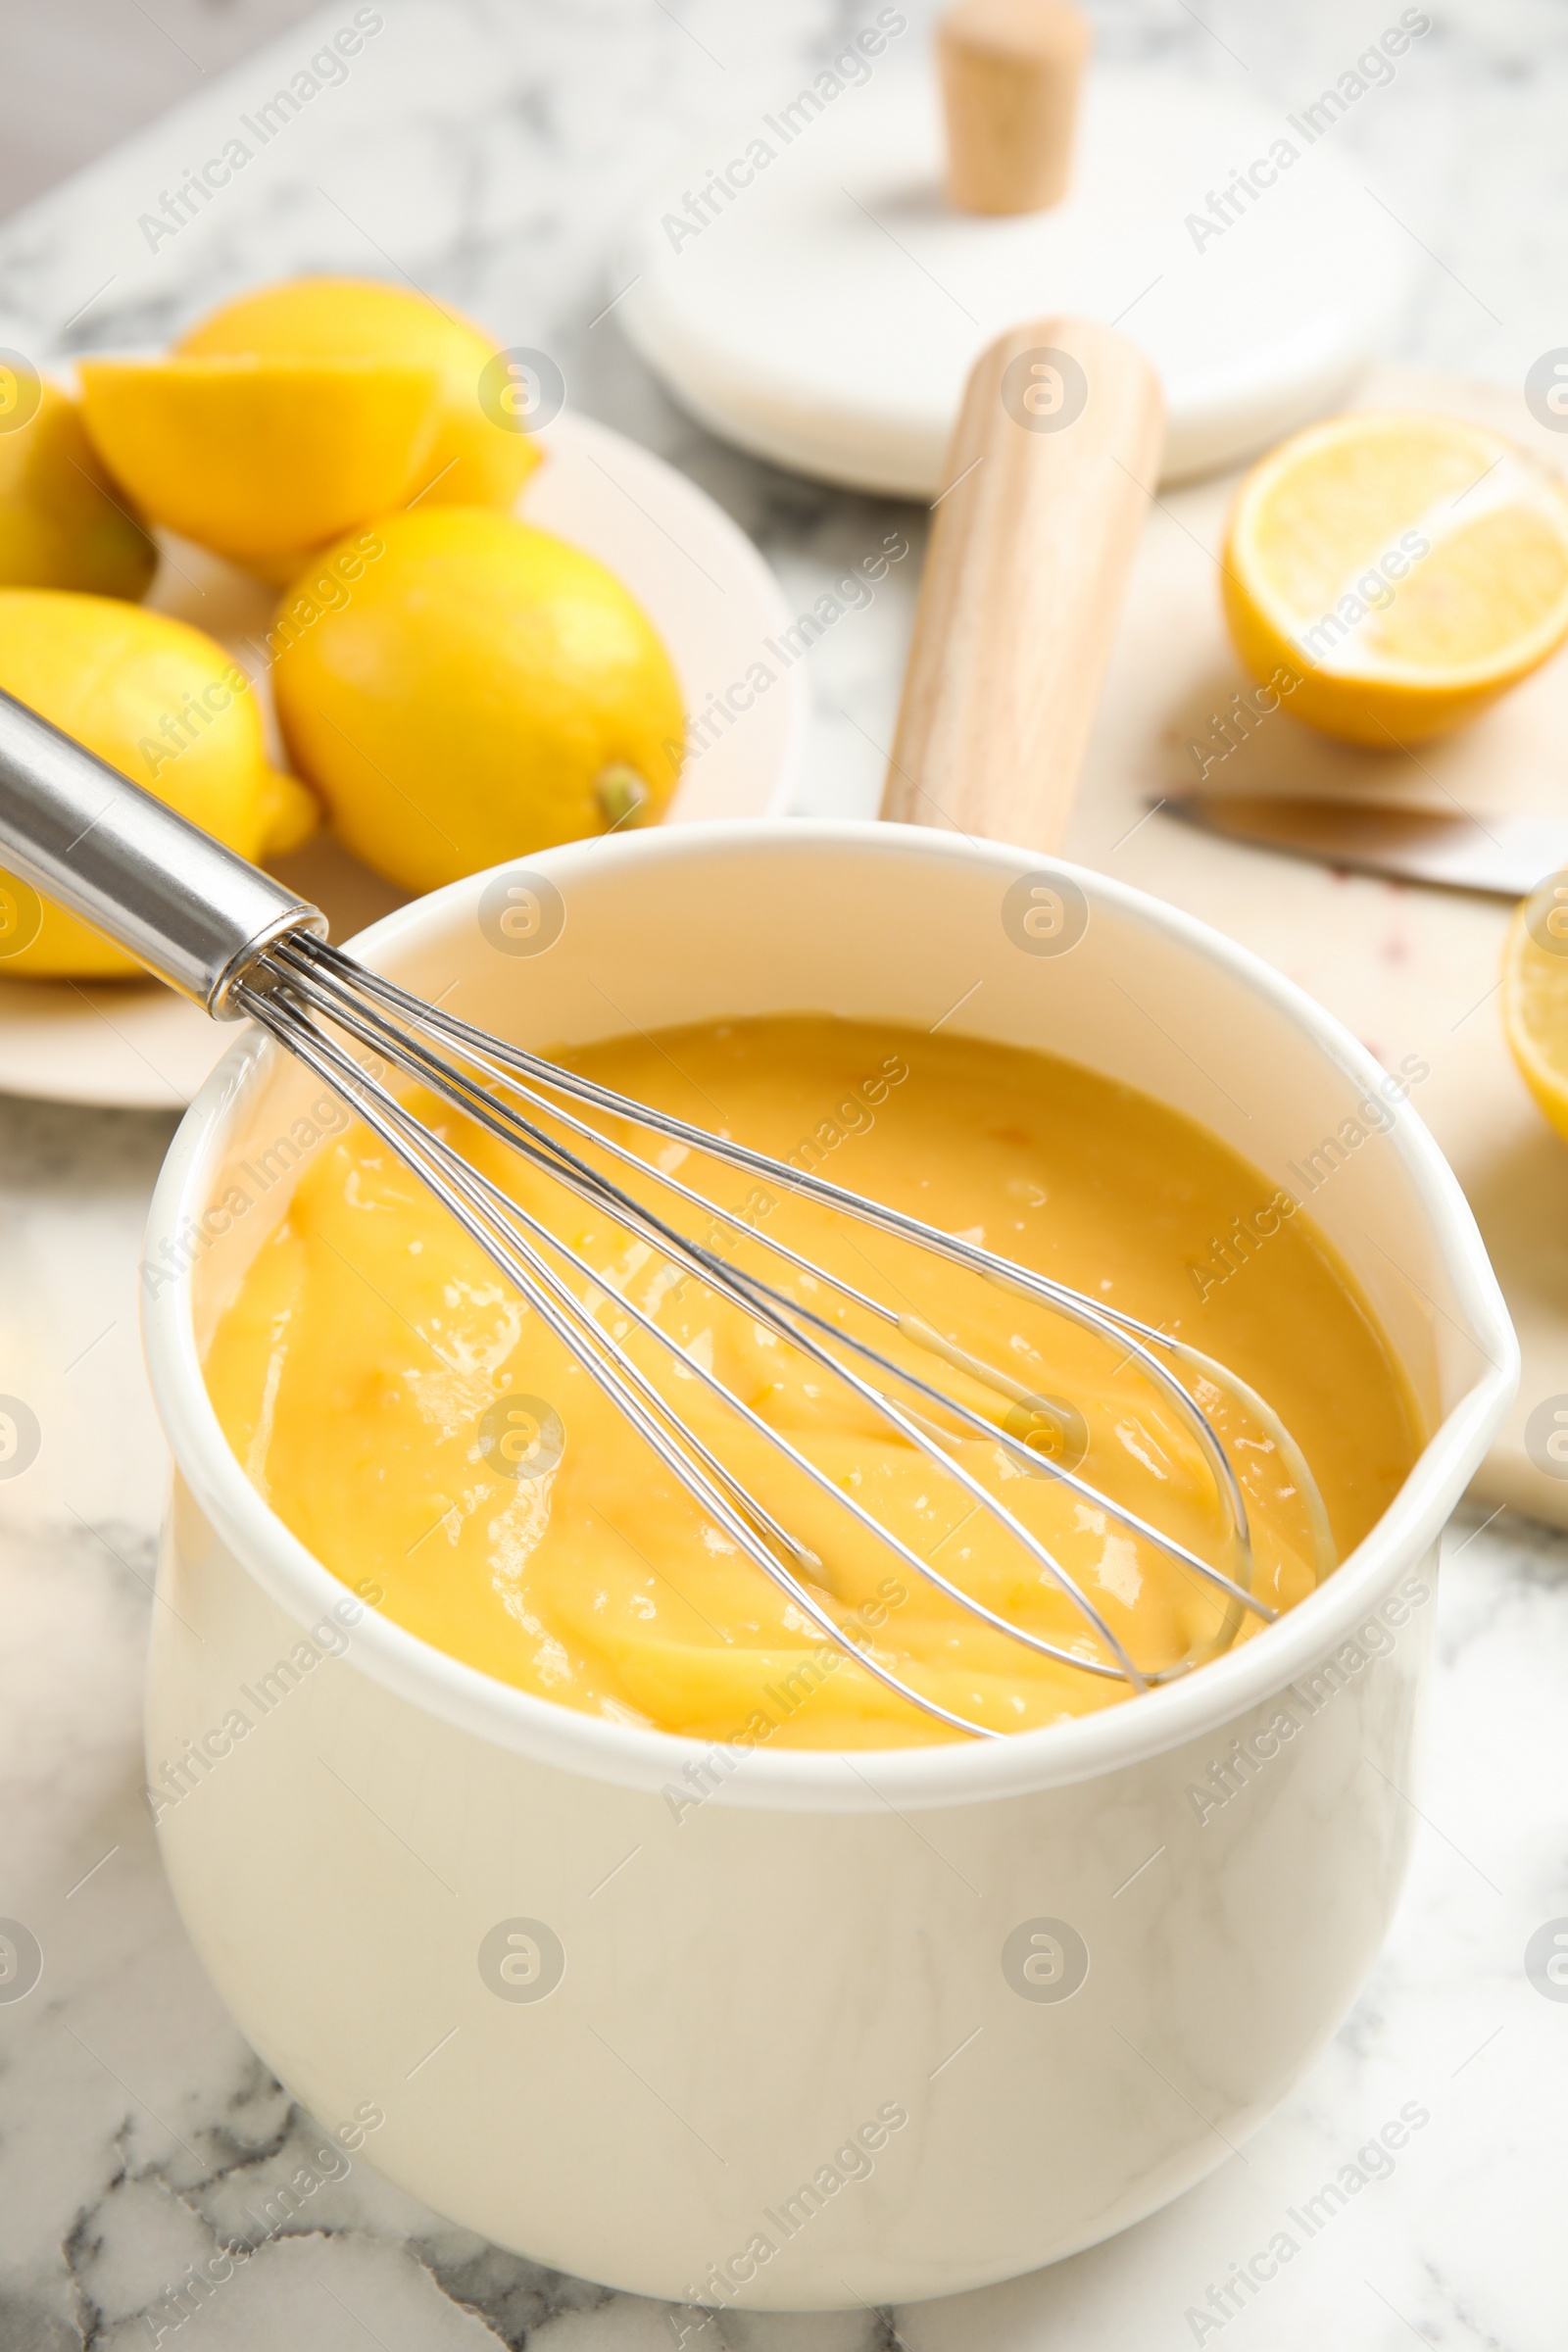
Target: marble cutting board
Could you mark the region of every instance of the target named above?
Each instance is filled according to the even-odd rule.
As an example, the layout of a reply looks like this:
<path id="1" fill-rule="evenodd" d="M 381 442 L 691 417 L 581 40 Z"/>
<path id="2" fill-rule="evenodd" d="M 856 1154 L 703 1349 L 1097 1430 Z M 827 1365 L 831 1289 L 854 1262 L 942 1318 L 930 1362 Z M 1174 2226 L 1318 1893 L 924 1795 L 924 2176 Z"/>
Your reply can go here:
<path id="1" fill-rule="evenodd" d="M 1525 1451 L 1525 1423 L 1538 1405 L 1560 1396 L 1568 1408 L 1568 1146 L 1544 1124 L 1512 1062 L 1502 1031 L 1496 982 L 1510 910 L 1502 902 L 1359 877 L 1204 835 L 1150 808 L 1166 792 L 1196 788 L 1204 757 L 1209 790 L 1376 799 L 1385 803 L 1468 814 L 1568 808 L 1568 650 L 1469 729 L 1438 743 L 1377 754 L 1334 743 L 1277 711 L 1229 749 L 1216 723 L 1250 683 L 1233 655 L 1220 612 L 1218 552 L 1236 474 L 1160 495 L 1152 508 L 1134 573 L 1068 842 L 1068 855 L 1170 901 L 1256 951 L 1328 1005 L 1389 1068 L 1412 1054 L 1430 1067 L 1410 1097 L 1465 1187 L 1523 1345 L 1523 1384 L 1505 1428 L 1471 1491 L 1477 1500 L 1568 1528 L 1568 1477 L 1548 1477 Z M 1364 384 L 1353 406 L 1415 406 L 1483 419 L 1563 466 L 1568 445 L 1534 422 L 1519 392 L 1438 375 L 1383 368 Z"/>

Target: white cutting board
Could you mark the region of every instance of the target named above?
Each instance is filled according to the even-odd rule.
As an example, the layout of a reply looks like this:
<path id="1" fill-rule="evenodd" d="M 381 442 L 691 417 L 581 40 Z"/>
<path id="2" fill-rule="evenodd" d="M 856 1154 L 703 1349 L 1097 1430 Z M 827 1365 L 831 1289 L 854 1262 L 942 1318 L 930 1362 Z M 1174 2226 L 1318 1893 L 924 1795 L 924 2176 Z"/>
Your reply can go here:
<path id="1" fill-rule="evenodd" d="M 1209 723 L 1249 682 L 1232 652 L 1221 614 L 1217 555 L 1236 475 L 1162 494 L 1152 509 L 1130 589 L 1068 845 L 1068 854 L 1180 906 L 1251 948 L 1322 1001 L 1391 1068 L 1412 1054 L 1431 1066 L 1410 1097 L 1456 1171 L 1474 1209 L 1523 1345 L 1521 1396 L 1472 1491 L 1477 1498 L 1568 1528 L 1568 1477 L 1550 1478 L 1525 1453 L 1525 1423 L 1537 1406 L 1568 1393 L 1568 1145 L 1546 1126 L 1514 1068 L 1502 1032 L 1495 983 L 1510 910 L 1503 903 L 1335 873 L 1314 864 L 1222 842 L 1147 808 L 1163 792 L 1198 784 L 1193 743 L 1222 749 Z M 1568 810 L 1568 652 L 1469 729 L 1443 742 L 1381 756 L 1334 743 L 1277 711 L 1206 775 L 1208 789 L 1365 797 L 1448 811 Z M 1568 469 L 1568 441 L 1535 425 L 1518 391 L 1386 369 L 1370 378 L 1353 405 L 1421 407 L 1484 419 Z"/>

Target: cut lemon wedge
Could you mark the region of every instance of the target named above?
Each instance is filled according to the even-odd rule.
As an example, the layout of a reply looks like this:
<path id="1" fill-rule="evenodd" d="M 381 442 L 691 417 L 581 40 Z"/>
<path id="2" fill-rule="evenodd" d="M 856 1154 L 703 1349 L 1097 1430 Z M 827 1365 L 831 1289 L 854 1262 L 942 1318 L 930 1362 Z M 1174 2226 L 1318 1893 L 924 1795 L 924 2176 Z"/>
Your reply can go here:
<path id="1" fill-rule="evenodd" d="M 1390 749 L 1459 726 L 1544 662 L 1568 636 L 1568 486 L 1533 455 L 1488 428 L 1452 416 L 1371 410 L 1335 417 L 1297 434 L 1261 462 L 1242 484 L 1229 520 L 1222 587 L 1227 619 L 1241 659 L 1261 682 L 1283 670 L 1299 680 L 1284 705 L 1292 714 L 1339 737 Z"/>
<path id="2" fill-rule="evenodd" d="M 1504 955 L 1501 998 L 1505 1032 L 1517 1065 L 1542 1110 L 1557 1130 L 1568 1140 L 1568 872 L 1550 876 L 1520 906 L 1511 926 Z"/>
<path id="3" fill-rule="evenodd" d="M 85 426 L 105 465 L 152 519 L 240 564 L 267 572 L 400 503 L 414 484 L 437 423 L 438 378 L 435 368 L 370 358 L 318 359 L 208 356 L 152 361 L 85 361 L 79 366 Z"/>

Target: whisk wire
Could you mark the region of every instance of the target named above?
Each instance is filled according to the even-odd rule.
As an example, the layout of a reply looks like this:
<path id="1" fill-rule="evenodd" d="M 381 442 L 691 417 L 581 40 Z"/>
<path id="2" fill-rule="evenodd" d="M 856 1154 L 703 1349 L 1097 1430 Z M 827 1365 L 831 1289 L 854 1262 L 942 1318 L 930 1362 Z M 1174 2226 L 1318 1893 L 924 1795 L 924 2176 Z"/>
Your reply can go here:
<path id="1" fill-rule="evenodd" d="M 290 1051 L 351 1102 L 367 1124 L 404 1159 L 522 1294 L 528 1302 L 713 1519 L 838 1648 L 845 1648 L 873 1677 L 918 1709 L 970 1736 L 1004 1737 L 947 1708 L 906 1683 L 855 1638 L 765 1546 L 704 1465 L 705 1457 L 727 1483 L 729 1475 L 683 1424 L 678 1441 L 659 1416 L 670 1407 L 612 1340 L 586 1314 L 533 1250 L 492 1229 L 483 1208 L 475 1208 L 468 1187 L 442 1165 L 447 1152 L 393 1097 L 295 1009 L 266 994 L 246 992 L 245 1008 Z M 780 1540 L 799 1551 L 781 1529 Z"/>
<path id="2" fill-rule="evenodd" d="M 322 940 L 297 933 L 268 953 L 289 974 L 331 972 L 351 988 L 367 990 L 411 1028 L 434 1034 L 467 1054 L 591 1104 L 594 1109 L 636 1123 L 837 1212 L 846 1213 L 900 1240 L 913 1243 L 1122 1344 L 1188 1422 L 1225 1497 L 1240 1541 L 1249 1544 L 1247 1505 L 1238 1478 L 1217 1437 L 1188 1393 L 1152 1350 L 1180 1351 L 1182 1344 L 1120 1309 L 1093 1301 L 1074 1290 L 864 1196 L 844 1190 L 719 1135 L 694 1129 L 673 1115 L 616 1094 L 592 1080 L 484 1031 L 375 973 Z M 1231 1380 L 1225 1366 L 1208 1367 L 1221 1389 Z"/>
<path id="3" fill-rule="evenodd" d="M 420 1049 L 409 1065 L 454 1102 L 581 1197 L 608 1206 L 631 1231 L 653 1231 L 658 1243 L 670 1245 L 695 1273 L 747 1312 L 760 1317 L 830 1374 L 840 1379 L 996 1518 L 1069 1597 L 1118 1661 L 1111 1670 L 1029 1632 L 986 1607 L 905 1545 L 723 1384 L 689 1357 L 674 1339 L 618 1292 L 618 1300 L 686 1369 L 695 1369 L 766 1439 L 873 1534 L 950 1597 L 1007 1637 L 1061 1663 L 1121 1676 L 1141 1690 L 1147 1680 L 1095 1604 L 1045 1545 L 967 1469 L 891 1400 L 840 1362 L 791 1321 L 793 1303 L 760 1286 L 756 1294 L 741 1288 L 727 1262 L 692 1245 L 515 1114 L 450 1082 L 454 1074 Z M 604 1278 L 508 1196 L 486 1184 L 486 1209 L 524 1221 L 594 1286 Z M 458 1154 L 449 1154 L 466 1193 L 483 1183 Z M 421 1130 L 425 1148 L 447 1151 Z M 879 1357 L 874 1359 L 892 1374 L 899 1368 Z M 362 1041 L 376 1046 L 377 1035 L 361 1033 Z"/>
<path id="4" fill-rule="evenodd" d="M 596 1315 L 607 1279 L 556 1232 L 429 1129 L 321 1027 L 318 1015 L 372 1055 L 416 1080 L 590 1206 L 779 1337 L 839 1382 L 993 1518 L 1069 1600 L 1109 1656 L 1058 1644 L 1004 1617 L 943 1575 L 766 1420 L 615 1284 L 609 1287 L 618 1309 L 747 1426 L 915 1574 L 999 1634 L 1061 1664 L 1142 1690 L 1184 1674 L 1230 1644 L 1248 1612 L 1268 1623 L 1278 1613 L 1250 1591 L 1253 1565 L 1245 1494 L 1217 1433 L 1183 1383 L 1153 1352 L 1156 1345 L 1257 1414 L 1305 1497 L 1319 1576 L 1332 1561 L 1325 1515 L 1303 1458 L 1263 1398 L 1189 1345 L 959 1238 L 615 1093 L 441 1010 L 313 937 L 297 934 L 273 943 L 236 989 L 237 1003 L 346 1099 L 458 1219 L 716 1524 L 826 1637 L 915 1708 L 970 1735 L 1001 1736 L 915 1690 L 833 1615 L 778 1553 L 808 1573 L 822 1565 L 724 1464 Z M 918 1245 L 1114 1344 L 1175 1407 L 1211 1469 L 1243 1578 L 1239 1582 L 1056 1460 L 848 1329 L 679 1229 L 527 1113 L 531 1112 L 656 1184 L 716 1226 L 745 1237 L 902 1336 L 1013 1399 L 1029 1397 L 1019 1383 L 806 1256 L 568 1108 L 556 1097 L 650 1131 L 807 1200 L 853 1216 L 894 1239 Z M 1225 1618 L 1215 1633 L 1166 1669 L 1140 1669 L 1099 1608 L 1047 1546 L 954 1452 L 964 1433 L 985 1436 L 1034 1474 L 1052 1476 L 1226 1597 Z M 946 1417 L 946 1426 L 862 1377 L 845 1353 Z M 586 1287 L 580 1298 L 542 1251 L 548 1251 Z"/>
<path id="5" fill-rule="evenodd" d="M 1119 1309 L 1092 1300 L 1064 1286 L 910 1216 L 645 1105 L 463 1021 L 308 935 L 289 939 L 274 952 L 297 985 L 321 986 L 342 1007 L 363 1018 L 367 991 L 406 1025 L 377 1021 L 383 1049 L 394 1054 L 424 1052 L 413 1032 L 427 1031 L 459 1047 L 471 1061 L 554 1119 L 681 1196 L 697 1208 L 745 1232 L 814 1279 L 825 1280 L 871 1314 L 899 1325 L 904 1320 L 838 1275 L 806 1259 L 782 1242 L 686 1187 L 675 1176 L 519 1083 L 516 1073 L 628 1122 L 644 1126 L 835 1211 L 850 1214 L 901 1240 L 931 1250 L 1035 1303 L 1044 1303 L 1125 1348 L 1125 1361 L 1137 1360 L 1151 1382 L 1172 1401 L 1203 1451 L 1229 1509 L 1234 1540 L 1250 1569 L 1250 1540 L 1245 1496 L 1228 1456 L 1189 1393 L 1150 1350 L 1159 1346 L 1223 1390 L 1228 1387 L 1291 1456 L 1292 1469 L 1312 1500 L 1316 1494 L 1303 1458 L 1264 1399 L 1212 1358 Z M 430 1066 L 458 1079 L 483 1104 L 490 1100 L 462 1073 L 433 1056 Z M 1332 1563 L 1326 1522 L 1320 1511 L 1318 1573 Z M 1061 1467 L 1032 1451 L 1033 1464 L 1063 1476 Z M 1113 1499 L 1090 1489 L 1101 1506 L 1122 1515 Z M 1189 1564 L 1210 1577 L 1218 1573 L 1189 1554 Z M 1142 1530 L 1168 1550 L 1170 1543 L 1156 1532 Z"/>

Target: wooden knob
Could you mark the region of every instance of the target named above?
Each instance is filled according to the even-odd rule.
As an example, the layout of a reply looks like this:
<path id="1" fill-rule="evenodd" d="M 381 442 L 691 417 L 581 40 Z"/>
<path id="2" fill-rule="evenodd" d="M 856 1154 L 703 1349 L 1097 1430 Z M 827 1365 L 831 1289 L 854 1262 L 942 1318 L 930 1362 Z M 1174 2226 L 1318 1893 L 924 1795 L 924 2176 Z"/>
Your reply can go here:
<path id="1" fill-rule="evenodd" d="M 1088 21 L 1068 0 L 958 0 L 938 24 L 938 46 L 947 126 L 949 197 L 957 208 L 982 215 L 1034 213 L 1061 200 L 1070 177 L 1078 89 L 1091 39 Z"/>
<path id="2" fill-rule="evenodd" d="M 1153 368 L 1139 349 L 1106 327 L 1067 318 L 1024 323 L 991 345 L 974 365 L 947 460 L 947 488 L 938 499 L 882 809 L 885 818 L 953 829 L 1049 852 L 1061 847 L 1137 542 L 1158 471 L 1164 425 L 1162 398 Z"/>

